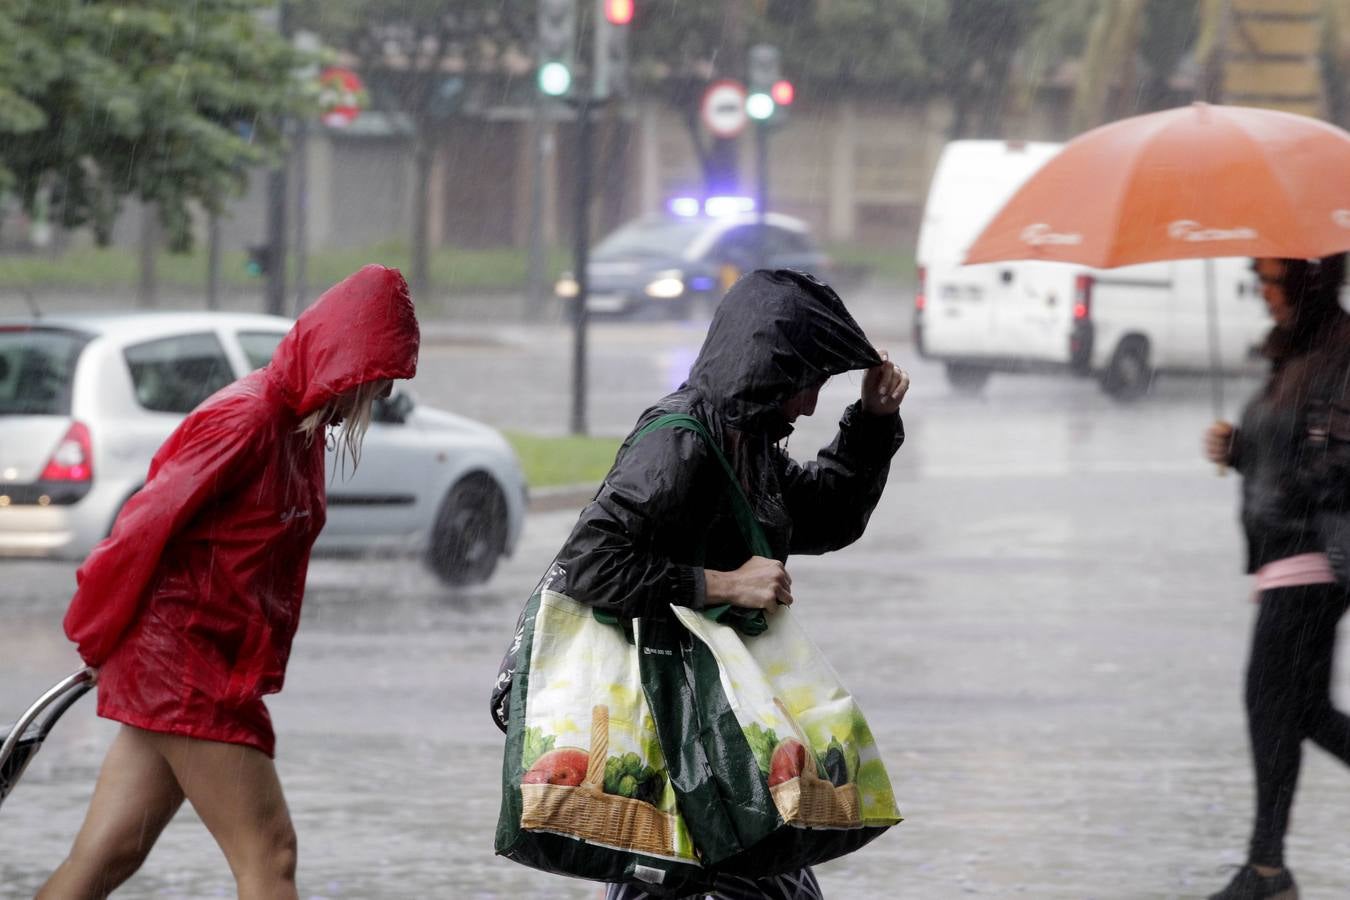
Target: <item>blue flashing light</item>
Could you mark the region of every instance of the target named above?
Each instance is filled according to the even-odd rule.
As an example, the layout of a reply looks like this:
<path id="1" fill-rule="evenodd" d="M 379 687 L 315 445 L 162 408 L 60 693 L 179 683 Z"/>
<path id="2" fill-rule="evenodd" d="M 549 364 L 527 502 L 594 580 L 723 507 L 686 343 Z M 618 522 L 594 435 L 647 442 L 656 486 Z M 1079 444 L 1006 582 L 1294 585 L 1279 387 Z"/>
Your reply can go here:
<path id="1" fill-rule="evenodd" d="M 718 216 L 733 215 L 739 213 L 753 212 L 755 208 L 754 198 L 743 196 L 711 196 L 704 201 L 704 210 L 708 216 Z"/>
<path id="2" fill-rule="evenodd" d="M 668 203 L 668 207 L 671 213 L 677 216 L 684 217 L 693 217 L 699 215 L 700 211 L 700 205 L 698 199 L 694 197 L 679 197 L 671 199 Z"/>
<path id="3" fill-rule="evenodd" d="M 675 197 L 667 201 L 667 209 L 673 215 L 684 218 L 692 218 L 702 215 L 717 217 L 753 212 L 756 207 L 754 199 L 746 196 L 724 195 L 714 195 L 701 200 L 697 197 L 687 196 Z"/>
<path id="4" fill-rule="evenodd" d="M 706 276 L 695 276 L 689 280 L 689 286 L 692 291 L 701 292 L 710 291 L 716 286 L 716 279 Z"/>

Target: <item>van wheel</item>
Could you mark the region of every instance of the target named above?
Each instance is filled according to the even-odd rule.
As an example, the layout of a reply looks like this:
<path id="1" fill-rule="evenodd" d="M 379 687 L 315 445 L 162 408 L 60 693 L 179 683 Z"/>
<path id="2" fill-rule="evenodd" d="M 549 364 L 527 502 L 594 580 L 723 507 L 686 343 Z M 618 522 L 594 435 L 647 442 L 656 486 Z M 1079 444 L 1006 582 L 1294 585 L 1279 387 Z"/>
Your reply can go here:
<path id="1" fill-rule="evenodd" d="M 1154 373 L 1149 360 L 1149 350 L 1147 342 L 1139 338 L 1125 339 L 1119 344 L 1101 381 L 1102 389 L 1114 399 L 1125 402 L 1137 400 L 1145 395 L 1151 387 Z"/>
<path id="2" fill-rule="evenodd" d="M 481 584 L 489 579 L 505 549 L 506 535 L 506 504 L 500 490 L 487 475 L 470 475 L 459 482 L 447 493 L 437 517 L 427 558 L 428 567 L 446 584 L 456 586 Z"/>
<path id="3" fill-rule="evenodd" d="M 990 369 L 984 367 L 960 363 L 947 363 L 945 369 L 948 382 L 957 392 L 965 394 L 978 394 L 984 389 L 992 373 Z"/>

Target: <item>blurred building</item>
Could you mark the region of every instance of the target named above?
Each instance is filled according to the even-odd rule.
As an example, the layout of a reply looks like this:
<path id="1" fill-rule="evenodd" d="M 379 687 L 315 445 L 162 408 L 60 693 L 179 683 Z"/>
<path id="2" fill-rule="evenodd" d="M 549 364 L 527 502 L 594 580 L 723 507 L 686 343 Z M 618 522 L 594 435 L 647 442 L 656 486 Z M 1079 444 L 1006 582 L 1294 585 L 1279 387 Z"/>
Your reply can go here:
<path id="1" fill-rule="evenodd" d="M 310 249 L 366 246 L 386 240 L 408 240 L 415 190 L 429 193 L 431 246 L 526 247 L 533 215 L 534 142 L 541 137 L 545 146 L 541 218 L 547 243 L 566 246 L 572 226 L 575 173 L 575 125 L 566 111 L 556 111 L 540 128 L 529 105 L 501 105 L 447 120 L 437 134 L 435 159 L 428 185 L 416 184 L 410 123 L 377 111 L 363 113 L 352 125 L 338 130 L 315 124 L 305 144 L 307 239 Z M 860 98 L 823 102 L 799 99 L 785 125 L 771 135 L 770 208 L 805 219 L 822 241 L 888 246 L 912 246 L 929 180 L 948 132 L 952 109 L 942 101 L 914 104 Z M 595 139 L 594 233 L 602 233 L 634 215 L 662 210 L 670 197 L 699 192 L 703 187 L 698 158 L 680 112 L 658 101 L 634 102 L 600 122 Z M 221 223 L 224 249 L 235 251 L 260 240 L 264 227 L 266 171 L 257 171 L 245 196 L 232 204 Z M 1007 128 L 1010 135 L 1023 139 L 1058 140 L 1068 136 L 1068 90 L 1049 84 L 1035 105 Z M 740 171 L 748 194 L 754 183 L 754 140 L 748 128 L 739 141 Z M 130 204 L 116 228 L 114 242 L 128 247 L 138 239 L 140 215 Z M 292 229 L 301 194 L 292 159 Z"/>

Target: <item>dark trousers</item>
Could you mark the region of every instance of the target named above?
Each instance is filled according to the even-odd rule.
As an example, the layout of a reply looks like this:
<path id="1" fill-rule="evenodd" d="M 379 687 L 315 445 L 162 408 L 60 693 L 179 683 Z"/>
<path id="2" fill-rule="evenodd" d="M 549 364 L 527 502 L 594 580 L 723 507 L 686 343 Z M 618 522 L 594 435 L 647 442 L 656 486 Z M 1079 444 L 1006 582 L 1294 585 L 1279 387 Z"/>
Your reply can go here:
<path id="1" fill-rule="evenodd" d="M 1350 718 L 1332 707 L 1330 691 L 1337 625 L 1350 603 L 1350 593 L 1338 585 L 1322 584 L 1263 591 L 1253 637 L 1246 682 L 1246 700 L 1249 734 L 1256 779 L 1256 816 L 1248 856 L 1249 863 L 1283 867 L 1283 846 L 1301 763 L 1302 743 L 1307 738 L 1350 766 Z"/>
<path id="2" fill-rule="evenodd" d="M 811 869 L 806 868 L 796 872 L 760 879 L 753 879 L 734 876 L 723 876 L 718 879 L 713 891 L 693 895 L 682 900 L 789 900 L 822 900 L 821 889 Z M 634 885 L 610 884 L 607 889 L 606 900 L 649 900 L 653 896 Z"/>

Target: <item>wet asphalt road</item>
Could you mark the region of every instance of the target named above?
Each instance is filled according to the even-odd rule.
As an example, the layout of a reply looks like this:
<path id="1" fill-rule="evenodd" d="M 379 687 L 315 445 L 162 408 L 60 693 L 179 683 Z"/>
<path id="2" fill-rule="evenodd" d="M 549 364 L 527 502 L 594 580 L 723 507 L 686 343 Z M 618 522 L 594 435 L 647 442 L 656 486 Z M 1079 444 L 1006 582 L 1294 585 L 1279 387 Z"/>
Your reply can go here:
<path id="1" fill-rule="evenodd" d="M 1204 896 L 1228 878 L 1221 866 L 1241 861 L 1251 802 L 1240 685 L 1252 608 L 1240 567 L 1235 478 L 1219 478 L 1198 457 L 1199 433 L 1212 417 L 1204 381 L 1164 380 L 1145 403 L 1118 407 L 1087 382 L 1045 376 L 996 378 L 980 399 L 954 395 L 937 367 L 912 360 L 909 346 L 880 339 L 915 376 L 904 410 L 909 435 L 865 538 L 834 556 L 792 560 L 796 608 L 868 712 L 908 821 L 850 858 L 820 868 L 821 883 L 830 898 L 947 897 L 1159 898 Z M 519 607 L 571 526 L 576 510 L 532 514 L 518 551 L 486 588 L 454 594 L 407 560 L 316 560 L 285 692 L 269 702 L 277 725 L 280 769 L 299 832 L 302 897 L 595 898 L 596 886 L 546 876 L 492 857 L 502 741 L 486 715 L 486 694 Z M 514 328 L 427 342 L 416 390 L 424 400 L 507 427 L 561 432 L 567 425 L 568 337 L 565 332 Z M 92 697 L 70 712 L 0 813 L 0 897 L 28 897 L 70 844 L 114 726 L 94 718 Z M 76 663 L 58 627 L 74 578 L 69 563 L 0 562 L 0 718 L 8 718 Z M 697 327 L 654 324 L 595 328 L 592 430 L 617 433 L 686 371 L 701 337 Z M 1307 751 L 1288 857 L 1308 899 L 1350 897 L 1350 774 L 1319 751 Z M 189 809 L 168 828 L 143 871 L 117 897 L 137 898 L 234 896 L 225 862 Z M 830 437 L 833 415 L 856 394 L 858 378 L 837 378 L 825 389 L 817 416 L 790 440 L 799 458 Z M 899 338 L 904 325 L 879 304 L 858 316 L 873 334 Z M 1336 679 L 1342 706 L 1350 702 L 1344 671 Z M 1230 398 L 1250 392 L 1252 383 L 1229 382 Z"/>

